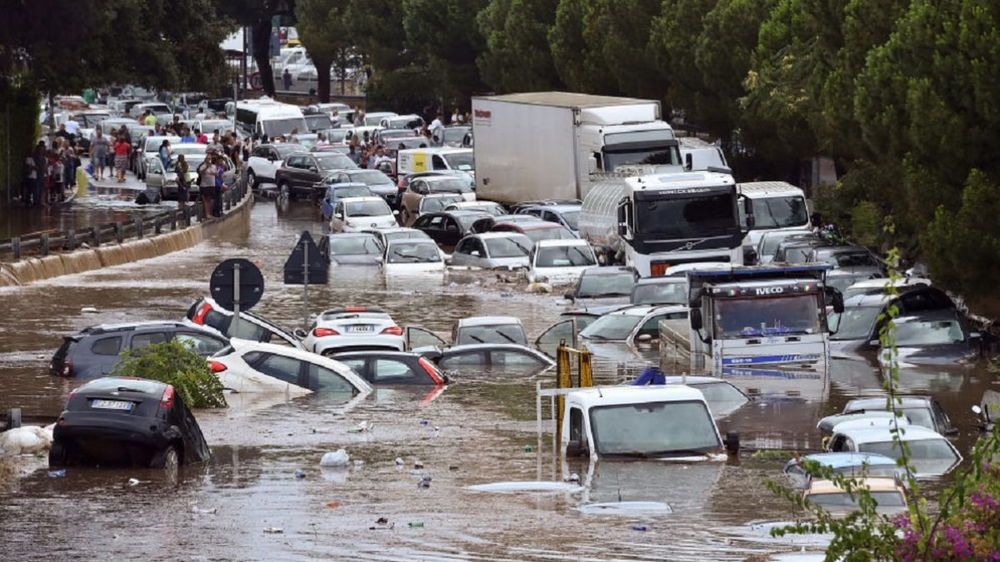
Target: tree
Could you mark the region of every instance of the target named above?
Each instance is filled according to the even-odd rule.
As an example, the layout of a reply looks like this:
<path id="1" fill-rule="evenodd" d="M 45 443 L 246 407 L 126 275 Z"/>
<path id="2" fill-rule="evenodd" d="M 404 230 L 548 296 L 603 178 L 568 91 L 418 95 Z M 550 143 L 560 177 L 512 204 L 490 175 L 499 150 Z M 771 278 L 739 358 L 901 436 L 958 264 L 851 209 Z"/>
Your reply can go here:
<path id="1" fill-rule="evenodd" d="M 613 79 L 615 93 L 644 98 L 663 99 L 668 91 L 669 77 L 657 63 L 652 51 L 656 44 L 649 42 L 653 20 L 660 12 L 661 0 L 634 0 L 627 2 L 616 0 L 591 0 L 583 15 L 583 28 L 584 38 L 595 51 L 595 56 Z"/>
<path id="2" fill-rule="evenodd" d="M 204 407 L 223 408 L 227 406 L 221 381 L 208 367 L 208 363 L 189 346 L 176 339 L 165 342 L 151 345 L 145 348 L 124 350 L 109 376 L 131 376 L 149 379 L 171 384 L 189 407 L 196 408 Z"/>
<path id="3" fill-rule="evenodd" d="M 325 103 L 330 101 L 330 68 L 337 61 L 342 80 L 346 60 L 352 47 L 350 32 L 345 20 L 346 0 L 298 0 L 295 11 L 300 40 L 312 59 L 317 71 L 319 101 Z"/>
<path id="4" fill-rule="evenodd" d="M 242 26 L 251 28 L 251 41 L 250 46 L 252 54 L 257 66 L 265 93 L 270 96 L 274 96 L 275 92 L 273 71 L 270 60 L 270 46 L 272 27 L 272 17 L 279 16 L 293 16 L 295 11 L 295 0 L 214 0 L 220 13 L 230 18 Z"/>
<path id="5" fill-rule="evenodd" d="M 659 14 L 653 18 L 649 39 L 653 56 L 657 63 L 670 78 L 667 96 L 671 106 L 676 109 L 683 109 L 685 117 L 690 121 L 698 123 L 708 123 L 720 101 L 715 94 L 705 87 L 702 74 L 695 63 L 695 46 L 704 26 L 704 16 L 717 4 L 718 0 L 664 0 Z"/>
<path id="6" fill-rule="evenodd" d="M 564 87 L 556 72 L 548 42 L 548 34 L 555 21 L 555 14 L 558 0 L 493 0 L 476 16 L 476 22 L 485 41 L 485 48 L 477 57 L 477 64 L 484 82 L 500 93 L 553 90 Z"/>
<path id="7" fill-rule="evenodd" d="M 594 7 L 589 0 L 560 0 L 556 10 L 555 21 L 548 34 L 548 41 L 556 71 L 562 81 L 570 90 L 589 93 L 614 95 L 619 93 L 615 78 L 604 64 L 604 60 L 599 50 L 599 38 L 595 41 L 585 34 L 585 23 Z"/>

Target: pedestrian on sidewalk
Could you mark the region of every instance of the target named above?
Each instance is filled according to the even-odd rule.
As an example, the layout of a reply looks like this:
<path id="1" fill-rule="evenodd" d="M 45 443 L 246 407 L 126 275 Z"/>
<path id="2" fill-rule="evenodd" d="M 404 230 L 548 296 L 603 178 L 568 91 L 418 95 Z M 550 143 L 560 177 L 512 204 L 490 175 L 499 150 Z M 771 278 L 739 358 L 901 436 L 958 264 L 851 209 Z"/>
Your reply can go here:
<path id="1" fill-rule="evenodd" d="M 64 164 L 64 172 L 65 174 L 64 183 L 66 187 L 71 189 L 75 187 L 76 183 L 76 171 L 80 163 L 76 148 L 76 141 L 71 138 L 68 142 L 64 142 L 64 147 L 62 151 L 62 155 Z"/>
<path id="2" fill-rule="evenodd" d="M 187 177 L 189 170 L 189 166 L 184 155 L 178 154 L 175 169 L 177 176 L 177 184 L 178 188 L 177 193 L 178 208 L 183 209 L 189 199 L 190 184 Z"/>
<path id="3" fill-rule="evenodd" d="M 111 144 L 103 134 L 100 128 L 96 128 L 94 139 L 91 141 L 90 152 L 91 162 L 94 168 L 94 176 L 95 180 L 99 181 L 103 179 L 105 165 L 108 155 L 111 150 Z"/>
<path id="4" fill-rule="evenodd" d="M 62 200 L 64 192 L 65 169 L 62 139 L 57 137 L 53 142 L 53 147 L 48 153 L 49 176 L 48 193 L 46 199 L 47 204 L 51 205 L 58 201 Z"/>
<path id="5" fill-rule="evenodd" d="M 195 129 L 196 142 L 202 144 L 208 144 L 209 139 L 205 133 L 199 129 Z"/>
<path id="6" fill-rule="evenodd" d="M 292 77 L 288 69 L 286 67 L 282 75 L 284 90 L 287 91 L 291 90 L 292 84 Z"/>
<path id="7" fill-rule="evenodd" d="M 170 157 L 170 144 L 168 139 L 163 139 L 160 147 L 158 151 L 158 155 L 164 170 L 165 171 L 169 167 Z"/>
<path id="8" fill-rule="evenodd" d="M 217 172 L 217 168 L 213 162 L 214 154 L 210 152 L 206 156 L 204 160 L 198 168 L 199 178 L 200 193 L 203 205 L 204 215 L 206 218 L 212 216 L 213 203 L 216 195 L 215 190 Z"/>
<path id="9" fill-rule="evenodd" d="M 27 207 L 32 206 L 32 198 L 37 181 L 38 173 L 33 155 L 29 154 L 25 159 L 23 168 L 24 174 L 21 193 L 21 202 Z"/>
<path id="10" fill-rule="evenodd" d="M 33 158 L 35 163 L 36 175 L 36 180 L 33 188 L 31 200 L 31 206 L 36 207 L 41 206 L 43 202 L 43 197 L 48 177 L 48 160 L 46 154 L 46 149 L 44 141 L 39 141 L 33 153 Z"/>
<path id="11" fill-rule="evenodd" d="M 192 134 L 189 128 L 185 125 L 180 132 L 181 140 L 182 143 L 194 143 L 196 139 Z"/>
<path id="12" fill-rule="evenodd" d="M 129 153 L 131 149 L 131 144 L 127 141 L 127 137 L 120 134 L 114 146 L 114 150 L 115 158 L 114 162 L 117 180 L 120 183 L 125 182 L 125 172 L 128 166 L 129 158 Z"/>

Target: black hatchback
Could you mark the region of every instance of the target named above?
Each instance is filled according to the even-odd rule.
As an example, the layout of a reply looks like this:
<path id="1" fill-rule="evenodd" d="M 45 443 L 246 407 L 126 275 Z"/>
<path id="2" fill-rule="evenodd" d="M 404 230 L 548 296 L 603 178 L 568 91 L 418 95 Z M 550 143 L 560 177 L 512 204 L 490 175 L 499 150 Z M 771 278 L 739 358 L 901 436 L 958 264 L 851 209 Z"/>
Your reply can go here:
<path id="1" fill-rule="evenodd" d="M 210 457 L 210 451 L 196 419 L 172 385 L 145 379 L 126 377 L 104 377 L 87 383 L 72 392 L 62 413 L 55 424 L 49 458 L 50 468 L 76 465 L 172 467 L 204 461 Z"/>

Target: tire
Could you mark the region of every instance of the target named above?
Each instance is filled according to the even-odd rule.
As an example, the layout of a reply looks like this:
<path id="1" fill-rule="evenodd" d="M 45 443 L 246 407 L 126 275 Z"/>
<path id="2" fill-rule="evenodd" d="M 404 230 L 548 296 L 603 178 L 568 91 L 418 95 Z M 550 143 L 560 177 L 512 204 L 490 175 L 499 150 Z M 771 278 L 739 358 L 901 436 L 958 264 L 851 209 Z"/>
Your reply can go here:
<path id="1" fill-rule="evenodd" d="M 150 467 L 159 469 L 174 470 L 180 465 L 180 456 L 175 445 L 169 445 L 164 450 L 159 452 L 154 455 L 150 462 Z"/>
<path id="2" fill-rule="evenodd" d="M 68 466 L 68 461 L 67 463 L 68 456 L 66 448 L 63 444 L 57 442 L 53 442 L 49 450 L 48 459 L 49 468 L 56 468 Z"/>
<path id="3" fill-rule="evenodd" d="M 282 181 L 278 187 L 279 193 L 279 197 L 285 198 L 289 201 L 293 199 L 292 191 L 289 185 L 286 181 Z"/>
<path id="4" fill-rule="evenodd" d="M 249 169 L 247 173 L 247 182 L 250 189 L 254 191 L 258 191 L 259 187 L 259 183 L 255 174 L 253 170 Z"/>
<path id="5" fill-rule="evenodd" d="M 7 424 L 6 429 L 13 429 L 21 427 L 22 423 L 22 417 L 20 408 L 10 408 L 7 413 Z"/>
<path id="6" fill-rule="evenodd" d="M 738 432 L 734 432 L 727 432 L 725 440 L 725 446 L 728 454 L 732 456 L 736 456 L 739 454 L 740 446 L 740 436 Z"/>

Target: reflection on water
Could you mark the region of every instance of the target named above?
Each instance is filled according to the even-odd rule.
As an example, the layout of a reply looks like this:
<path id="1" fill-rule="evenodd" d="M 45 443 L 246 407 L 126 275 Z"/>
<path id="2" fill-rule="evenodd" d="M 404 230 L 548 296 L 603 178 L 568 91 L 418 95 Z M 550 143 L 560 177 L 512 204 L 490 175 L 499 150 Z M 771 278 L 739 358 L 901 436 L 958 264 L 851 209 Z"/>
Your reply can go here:
<path id="1" fill-rule="evenodd" d="M 448 388 L 381 388 L 353 400 L 323 396 L 254 404 L 259 397 L 231 397 L 234 409 L 196 413 L 214 455 L 207 464 L 182 468 L 174 485 L 152 470 L 69 470 L 65 478 L 49 478 L 41 463 L 12 487 L 0 487 L 0 543 L 9 559 L 175 558 L 260 559 L 530 559 L 629 558 L 739 560 L 753 554 L 787 550 L 747 532 L 748 521 L 783 521 L 795 516 L 786 503 L 765 490 L 764 480 L 777 477 L 787 458 L 754 460 L 748 454 L 724 464 L 676 465 L 646 462 L 602 462 L 592 473 L 586 497 L 503 495 L 471 492 L 465 486 L 509 480 L 537 480 L 540 459 L 543 477 L 559 481 L 563 467 L 549 456 L 550 423 L 545 423 L 541 460 L 535 434 L 535 382 L 553 385 L 554 373 L 464 368 L 454 374 Z M 96 323 L 181 318 L 189 305 L 208 290 L 208 276 L 220 259 L 243 256 L 259 263 L 265 277 L 265 295 L 254 311 L 290 328 L 303 322 L 303 288 L 282 284 L 282 266 L 303 229 L 321 234 L 315 206 L 295 201 L 280 215 L 272 202 L 257 202 L 250 233 L 126 266 L 59 278 L 26 287 L 0 290 L 0 409 L 20 405 L 28 413 L 56 415 L 76 381 L 49 377 L 46 364 L 64 336 Z M 332 268 L 329 285 L 309 287 L 311 311 L 359 303 L 384 308 L 401 326 L 418 325 L 447 337 L 455 320 L 472 315 L 499 314 L 521 317 L 531 340 L 555 321 L 566 305 L 559 296 L 525 294 L 524 289 L 490 279 L 385 281 L 375 268 Z M 880 393 L 881 375 L 865 362 L 834 362 L 829 377 L 782 378 L 738 371 L 725 376 L 755 400 L 723 419 L 720 430 L 740 431 L 743 445 L 815 451 L 819 445 L 818 418 L 838 411 L 853 397 Z M 961 431 L 955 442 L 964 455 L 978 435 L 970 408 L 989 386 L 993 376 L 978 368 L 959 371 L 905 369 L 899 376 L 906 392 L 931 392 Z M 593 360 L 595 380 L 602 385 L 632 380 L 645 365 L 658 363 L 655 350 Z M 575 509 L 582 504 L 620 500 L 667 503 L 671 514 L 587 515 Z M 346 470 L 329 474 L 318 467 L 323 453 L 345 447 L 353 461 Z M 389 520 L 392 528 L 370 530 L 380 516 Z M 587 479 L 587 464 L 570 469 Z M 266 527 L 281 527 L 283 534 L 264 534 Z M 428 474 L 432 478 L 427 489 L 417 485 Z"/>

